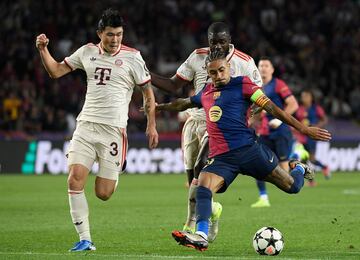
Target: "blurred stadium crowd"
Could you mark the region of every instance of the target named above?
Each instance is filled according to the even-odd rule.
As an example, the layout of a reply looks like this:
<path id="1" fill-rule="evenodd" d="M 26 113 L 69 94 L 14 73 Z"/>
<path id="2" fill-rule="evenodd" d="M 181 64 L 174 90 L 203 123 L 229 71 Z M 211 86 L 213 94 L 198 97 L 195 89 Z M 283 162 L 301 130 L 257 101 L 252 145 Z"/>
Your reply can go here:
<path id="1" fill-rule="evenodd" d="M 57 80 L 51 80 L 43 68 L 35 46 L 35 35 L 44 32 L 50 39 L 49 47 L 52 54 L 60 61 L 82 45 L 91 42 L 97 43 L 96 28 L 98 19 L 103 10 L 110 7 L 119 9 L 126 20 L 124 43 L 140 50 L 150 70 L 163 75 L 172 76 L 178 67 L 195 48 L 207 46 L 206 29 L 212 21 L 225 21 L 231 26 L 232 40 L 237 48 L 257 59 L 264 55 L 272 57 L 276 67 L 276 75 L 284 79 L 297 95 L 304 87 L 313 89 L 318 100 L 325 108 L 330 117 L 350 119 L 360 121 L 360 1 L 330 0 L 311 1 L 299 0 L 290 1 L 282 0 L 259 1 L 251 0 L 238 1 L 234 0 L 223 1 L 199 0 L 154 0 L 80 1 L 60 0 L 56 1 L 6 0 L 0 3 L 1 32 L 0 53 L 0 75 L 1 79 L 0 96 L 0 137 L 22 138 L 50 132 L 70 135 L 75 125 L 75 119 L 81 108 L 85 95 L 86 80 L 83 72 L 76 72 Z M 141 92 L 136 91 L 130 106 L 129 133 L 145 129 L 145 117 L 138 110 L 142 102 Z M 158 123 L 159 132 L 179 132 L 178 118 L 173 114 L 161 114 Z M 160 91 L 155 91 L 159 103 L 172 98 Z M 187 91 L 183 90 L 176 95 L 186 95 Z"/>

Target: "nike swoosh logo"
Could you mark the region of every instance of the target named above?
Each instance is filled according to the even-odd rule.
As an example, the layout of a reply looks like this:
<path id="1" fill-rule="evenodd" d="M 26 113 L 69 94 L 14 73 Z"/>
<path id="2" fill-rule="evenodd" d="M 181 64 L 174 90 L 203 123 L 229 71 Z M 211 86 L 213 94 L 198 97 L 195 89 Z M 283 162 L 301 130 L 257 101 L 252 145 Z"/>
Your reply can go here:
<path id="1" fill-rule="evenodd" d="M 272 163 L 274 159 L 274 154 L 271 159 L 270 158 L 269 162 Z"/>

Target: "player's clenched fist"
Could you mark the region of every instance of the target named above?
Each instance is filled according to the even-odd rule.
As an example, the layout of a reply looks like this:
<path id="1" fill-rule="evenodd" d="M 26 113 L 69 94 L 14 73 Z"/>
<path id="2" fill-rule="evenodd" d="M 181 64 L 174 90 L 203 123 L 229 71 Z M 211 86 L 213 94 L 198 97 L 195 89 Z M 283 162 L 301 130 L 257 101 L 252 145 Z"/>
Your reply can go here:
<path id="1" fill-rule="evenodd" d="M 39 49 L 37 50 L 42 50 L 48 45 L 49 41 L 49 40 L 46 36 L 45 34 L 41 34 L 37 36 L 36 41 L 36 47 Z"/>

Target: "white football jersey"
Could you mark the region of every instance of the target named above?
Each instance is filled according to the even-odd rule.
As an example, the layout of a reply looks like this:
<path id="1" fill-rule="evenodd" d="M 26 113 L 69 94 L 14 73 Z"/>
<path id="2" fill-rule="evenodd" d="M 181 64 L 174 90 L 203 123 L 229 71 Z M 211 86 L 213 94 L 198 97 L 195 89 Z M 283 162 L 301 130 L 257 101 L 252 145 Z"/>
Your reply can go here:
<path id="1" fill-rule="evenodd" d="M 179 67 L 177 71 L 176 76 L 184 80 L 189 81 L 193 81 L 195 89 L 195 94 L 199 93 L 203 88 L 205 84 L 211 82 L 211 80 L 207 73 L 205 65 L 205 61 L 207 57 L 210 50 L 209 47 L 194 50 L 190 55 L 186 61 Z M 231 77 L 246 76 L 250 78 L 253 82 L 259 86 L 262 86 L 262 80 L 259 72 L 252 57 L 236 49 L 235 49 L 234 45 L 230 44 L 229 53 L 227 59 L 230 63 L 230 69 Z M 189 110 L 189 114 L 195 119 L 203 120 L 206 118 L 204 109 L 193 108 Z"/>
<path id="2" fill-rule="evenodd" d="M 81 69 L 85 71 L 87 76 L 87 88 L 84 106 L 77 118 L 78 121 L 82 120 L 87 121 L 125 128 L 127 124 L 128 116 L 128 109 L 134 87 L 137 85 L 142 86 L 151 80 L 150 74 L 140 53 L 138 50 L 121 45 L 117 51 L 112 55 L 105 52 L 99 43 L 98 45 L 92 44 L 88 44 L 81 47 L 69 57 L 65 57 L 64 61 L 72 70 Z"/>

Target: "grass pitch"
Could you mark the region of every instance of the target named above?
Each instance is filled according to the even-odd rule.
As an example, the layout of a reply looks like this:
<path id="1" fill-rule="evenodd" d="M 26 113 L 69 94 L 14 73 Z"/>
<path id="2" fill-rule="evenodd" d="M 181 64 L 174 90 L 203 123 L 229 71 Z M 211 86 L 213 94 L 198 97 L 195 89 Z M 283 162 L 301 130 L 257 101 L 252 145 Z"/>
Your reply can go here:
<path id="1" fill-rule="evenodd" d="M 268 184 L 271 203 L 271 208 L 251 209 L 250 204 L 256 201 L 258 196 L 255 183 L 252 178 L 240 175 L 225 194 L 216 195 L 215 199 L 223 204 L 223 210 L 218 238 L 210 246 L 208 251 L 200 252 L 177 245 L 170 235 L 173 229 L 181 229 L 186 216 L 187 208 L 186 204 L 187 190 L 185 186 L 185 175 L 121 175 L 117 191 L 109 201 L 103 202 L 96 198 L 94 192 L 94 176 L 89 178 L 86 190 L 90 211 L 92 238 L 97 248 L 96 252 L 80 253 L 72 253 L 66 252 L 78 239 L 69 214 L 66 183 L 66 176 L 48 176 L 0 175 L 0 259 L 225 259 L 263 259 L 267 257 L 257 255 L 252 248 L 252 236 L 261 226 L 274 226 L 284 234 L 285 248 L 277 258 L 286 259 L 360 259 L 360 173 L 334 173 L 332 180 L 326 181 L 319 174 L 317 187 L 305 187 L 298 195 L 289 195 Z"/>

